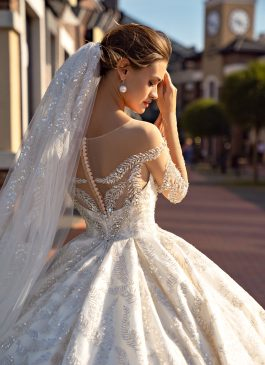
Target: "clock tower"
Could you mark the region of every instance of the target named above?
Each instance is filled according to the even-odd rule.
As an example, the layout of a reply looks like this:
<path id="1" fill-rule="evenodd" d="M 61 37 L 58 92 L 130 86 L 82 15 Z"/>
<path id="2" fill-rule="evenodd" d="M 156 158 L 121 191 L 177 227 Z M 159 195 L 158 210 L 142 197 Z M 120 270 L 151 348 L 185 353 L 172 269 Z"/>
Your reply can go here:
<path id="1" fill-rule="evenodd" d="M 218 99 L 219 95 L 219 88 L 222 83 L 223 75 L 223 58 L 219 51 L 219 50 L 227 45 L 236 38 L 241 37 L 252 39 L 253 37 L 254 20 L 255 0 L 207 0 L 205 3 L 205 37 L 203 59 L 203 76 L 204 74 L 203 91 L 204 97 L 210 97 Z"/>

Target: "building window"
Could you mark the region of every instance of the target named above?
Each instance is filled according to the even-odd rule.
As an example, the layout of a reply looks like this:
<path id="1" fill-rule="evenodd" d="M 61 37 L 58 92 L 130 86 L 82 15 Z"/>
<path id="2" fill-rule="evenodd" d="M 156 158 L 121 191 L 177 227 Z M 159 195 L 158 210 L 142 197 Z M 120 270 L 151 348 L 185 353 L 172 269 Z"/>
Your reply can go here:
<path id="1" fill-rule="evenodd" d="M 216 93 L 216 86 L 214 81 L 210 81 L 209 84 L 209 96 L 210 98 L 214 98 Z"/>
<path id="2" fill-rule="evenodd" d="M 28 67 L 27 71 L 28 91 L 28 108 L 29 122 L 32 118 L 34 113 L 33 100 L 33 81 L 34 77 L 33 66 L 34 54 L 32 45 L 33 29 L 33 21 L 29 14 L 26 14 L 26 35 L 28 50 Z"/>
<path id="3" fill-rule="evenodd" d="M 217 80 L 211 79 L 210 81 L 209 79 L 208 86 L 208 93 L 207 97 L 217 100 L 218 100 L 219 94 L 218 89 L 218 85 L 219 85 Z"/>
<path id="4" fill-rule="evenodd" d="M 65 61 L 68 57 L 69 59 L 69 54 L 65 49 L 64 52 L 64 59 Z"/>
<path id="5" fill-rule="evenodd" d="M 56 69 L 56 39 L 55 37 L 51 32 L 50 36 L 50 40 L 51 56 L 51 73 L 52 77 L 54 76 Z"/>

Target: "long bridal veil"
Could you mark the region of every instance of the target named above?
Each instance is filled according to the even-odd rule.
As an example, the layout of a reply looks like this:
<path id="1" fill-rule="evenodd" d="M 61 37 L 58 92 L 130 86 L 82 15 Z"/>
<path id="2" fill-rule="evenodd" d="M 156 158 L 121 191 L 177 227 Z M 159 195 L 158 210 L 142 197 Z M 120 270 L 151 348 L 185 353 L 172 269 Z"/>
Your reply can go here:
<path id="1" fill-rule="evenodd" d="M 69 230 L 59 230 L 59 221 L 67 209 L 67 215 L 72 214 L 73 209 L 71 204 L 69 208 L 69 199 L 76 172 L 81 142 L 88 126 L 98 85 L 100 80 L 99 72 L 100 44 L 96 43 L 87 43 L 68 59 L 56 73 L 38 107 L 30 123 L 13 165 L 10 169 L 0 193 L 0 338 L 4 336 L 19 316 L 20 312 L 30 290 L 40 275 L 44 274 L 51 261 L 47 261 L 48 252 L 53 246 L 61 247 Z"/>

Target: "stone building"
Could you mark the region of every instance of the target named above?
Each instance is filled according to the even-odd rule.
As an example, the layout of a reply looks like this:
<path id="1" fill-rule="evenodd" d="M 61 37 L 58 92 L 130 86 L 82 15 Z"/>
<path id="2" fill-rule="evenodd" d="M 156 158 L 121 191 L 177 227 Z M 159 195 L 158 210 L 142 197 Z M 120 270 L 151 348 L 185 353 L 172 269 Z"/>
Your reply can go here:
<path id="1" fill-rule="evenodd" d="M 265 59 L 265 42 L 264 35 L 260 35 L 259 39 L 254 39 L 254 20 L 255 0 L 206 0 L 205 5 L 204 38 L 204 48 L 202 52 L 195 52 L 193 55 L 186 57 L 183 68 L 176 79 L 176 83 L 180 86 L 184 99 L 183 106 L 194 99 L 201 97 L 219 99 L 220 91 L 225 76 L 235 71 L 246 68 L 248 62 L 257 59 Z"/>
<path id="2" fill-rule="evenodd" d="M 175 81 L 178 87 L 181 100 L 181 109 L 184 110 L 186 105 L 190 102 L 201 97 L 219 100 L 222 85 L 225 77 L 233 72 L 241 70 L 247 67 L 248 63 L 253 60 L 265 60 L 265 37 L 261 34 L 258 39 L 254 38 L 254 26 L 255 0 L 206 0 L 205 5 L 204 32 L 204 48 L 202 52 L 196 52 L 184 60 L 182 69 L 178 71 Z M 232 127 L 232 139 L 231 154 L 239 154 L 242 147 L 242 128 Z M 248 144 L 254 143 L 251 131 L 245 138 Z M 265 131 L 261 131 L 260 138 L 265 141 Z"/>
<path id="3" fill-rule="evenodd" d="M 117 5 L 117 0 L 108 0 L 104 1 L 92 0 L 6 0 L 0 2 L 0 46 L 1 50 L 0 89 L 0 184 L 12 162 L 15 154 L 20 146 L 22 138 L 35 111 L 56 70 L 61 66 L 65 59 L 75 52 L 86 40 L 100 41 L 106 30 L 113 26 L 118 16 Z"/>
<path id="4" fill-rule="evenodd" d="M 47 87 L 56 70 L 64 61 L 70 55 L 87 40 L 100 41 L 107 30 L 114 26 L 116 22 L 123 23 L 138 22 L 118 10 L 118 0 L 2 0 L 0 4 L 0 41 L 1 51 L 0 84 L 0 171 L 6 172 L 10 166 L 18 149 L 29 122 Z M 248 62 L 255 59 L 265 59 L 265 35 L 258 39 L 254 39 L 254 20 L 255 0 L 205 0 L 204 47 L 203 52 L 197 52 L 194 47 L 187 47 L 172 39 L 173 53 L 168 67 L 173 81 L 178 89 L 178 117 L 189 102 L 201 97 L 209 97 L 218 100 L 224 77 L 232 72 L 246 67 Z M 157 111 L 155 103 L 145 114 L 144 118 L 152 121 Z"/>

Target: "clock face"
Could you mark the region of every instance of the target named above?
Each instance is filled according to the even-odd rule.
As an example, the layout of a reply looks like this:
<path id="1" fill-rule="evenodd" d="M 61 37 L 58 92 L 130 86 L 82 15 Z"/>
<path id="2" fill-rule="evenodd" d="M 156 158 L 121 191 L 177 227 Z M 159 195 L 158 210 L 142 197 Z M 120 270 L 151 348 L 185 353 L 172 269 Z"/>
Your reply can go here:
<path id="1" fill-rule="evenodd" d="M 248 13 L 244 10 L 236 9 L 231 12 L 229 18 L 229 25 L 232 32 L 237 35 L 242 35 L 246 33 L 249 27 L 249 18 Z"/>
<path id="2" fill-rule="evenodd" d="M 220 16 L 219 12 L 214 10 L 214 11 L 209 12 L 207 18 L 207 32 L 210 36 L 214 36 L 218 33 L 220 25 Z"/>

